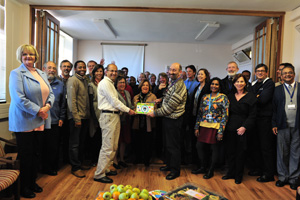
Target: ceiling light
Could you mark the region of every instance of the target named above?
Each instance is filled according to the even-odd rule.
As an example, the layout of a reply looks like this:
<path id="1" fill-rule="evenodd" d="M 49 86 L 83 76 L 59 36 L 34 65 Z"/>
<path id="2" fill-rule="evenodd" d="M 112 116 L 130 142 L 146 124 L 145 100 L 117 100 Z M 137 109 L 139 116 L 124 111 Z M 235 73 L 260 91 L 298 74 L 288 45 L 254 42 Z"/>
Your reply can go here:
<path id="1" fill-rule="evenodd" d="M 109 20 L 105 19 L 93 19 L 94 24 L 97 26 L 97 27 L 103 34 L 108 35 L 112 37 L 117 38 L 117 35 L 113 29 L 109 22 Z"/>
<path id="2" fill-rule="evenodd" d="M 207 23 L 205 26 L 199 33 L 196 37 L 195 40 L 197 40 L 201 41 L 205 40 L 211 36 L 220 26 L 220 24 L 216 23 Z"/>

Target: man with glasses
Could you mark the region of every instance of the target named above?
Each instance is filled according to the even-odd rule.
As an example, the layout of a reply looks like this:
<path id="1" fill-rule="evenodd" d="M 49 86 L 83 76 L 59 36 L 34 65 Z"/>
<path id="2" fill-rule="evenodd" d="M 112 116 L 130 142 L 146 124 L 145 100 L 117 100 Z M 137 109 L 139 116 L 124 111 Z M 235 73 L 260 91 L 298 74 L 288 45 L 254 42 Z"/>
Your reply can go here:
<path id="1" fill-rule="evenodd" d="M 300 90 L 298 82 L 295 82 L 295 75 L 294 66 L 289 63 L 283 63 L 283 68 L 281 72 L 281 76 L 284 83 L 281 85 L 275 88 L 273 100 L 273 113 L 272 122 L 273 132 L 277 137 L 277 163 L 278 179 L 279 179 L 276 183 L 276 187 L 282 187 L 286 184 L 290 184 L 290 189 L 296 190 L 298 186 L 297 180 L 300 174 L 300 170 L 299 166 L 300 162 L 300 145 L 299 122 L 300 113 L 298 107 L 300 104 Z"/>
<path id="2" fill-rule="evenodd" d="M 115 155 L 118 148 L 118 144 L 120 132 L 120 111 L 128 113 L 130 115 L 134 115 L 135 113 L 133 110 L 127 107 L 118 99 L 118 95 L 117 91 L 114 86 L 114 82 L 116 78 L 118 70 L 116 64 L 109 64 L 106 71 L 106 75 L 103 80 L 99 83 L 97 91 L 98 97 L 98 107 L 101 113 L 99 121 L 102 132 L 102 145 L 99 156 L 98 161 L 97 168 L 94 175 L 94 180 L 99 182 L 106 183 L 111 183 L 114 181 L 107 176 L 111 176 L 117 175 L 117 171 L 110 171 L 109 168 L 113 163 L 113 159 Z"/>
<path id="3" fill-rule="evenodd" d="M 255 68 L 255 74 L 257 78 L 252 84 L 251 90 L 257 98 L 257 106 L 256 129 L 252 133 L 250 137 L 250 144 L 251 152 L 254 153 L 254 167 L 249 173 L 250 176 L 261 176 L 256 180 L 259 182 L 265 182 L 274 181 L 275 167 L 275 147 L 276 143 L 274 134 L 272 132 L 272 101 L 274 89 L 275 85 L 272 79 L 268 78 L 268 67 L 264 64 L 258 64 Z"/>

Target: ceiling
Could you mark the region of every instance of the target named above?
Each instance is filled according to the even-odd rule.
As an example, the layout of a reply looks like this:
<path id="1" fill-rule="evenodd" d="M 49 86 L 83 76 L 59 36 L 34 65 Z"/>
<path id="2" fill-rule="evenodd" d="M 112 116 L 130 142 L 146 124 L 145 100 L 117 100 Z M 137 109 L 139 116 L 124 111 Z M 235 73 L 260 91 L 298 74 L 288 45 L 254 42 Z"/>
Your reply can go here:
<path id="1" fill-rule="evenodd" d="M 266 17 L 252 16 L 224 15 L 200 14 L 174 13 L 148 12 L 110 11 L 89 11 L 67 10 L 49 10 L 50 13 L 60 21 L 60 25 L 62 30 L 77 39 L 84 40 L 119 41 L 159 42 L 173 42 L 219 44 L 232 44 L 253 33 L 255 27 L 266 19 Z M 300 0 L 254 0 L 250 1 L 232 0 L 213 0 L 215 1 L 207 0 L 144 0 L 74 0 L 16 0 L 22 3 L 33 5 L 49 5 L 82 6 L 134 7 L 183 8 L 206 9 L 250 10 L 265 11 L 289 11 L 297 8 L 300 4 Z M 219 23 L 221 27 L 205 41 L 196 41 L 195 38 L 207 23 Z M 107 19 L 117 35 L 116 38 L 102 32 L 97 27 L 94 21 L 98 19 Z"/>

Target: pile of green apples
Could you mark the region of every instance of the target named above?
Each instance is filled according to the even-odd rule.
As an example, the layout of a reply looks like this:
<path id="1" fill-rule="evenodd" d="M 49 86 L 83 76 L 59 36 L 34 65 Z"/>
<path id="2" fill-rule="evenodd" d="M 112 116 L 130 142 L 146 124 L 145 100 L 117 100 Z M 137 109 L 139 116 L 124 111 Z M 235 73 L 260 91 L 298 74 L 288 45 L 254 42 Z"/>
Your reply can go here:
<path id="1" fill-rule="evenodd" d="M 152 200 L 152 198 L 147 189 L 143 189 L 141 190 L 138 188 L 134 188 L 130 185 L 125 185 L 127 186 L 121 185 L 112 184 L 110 187 L 110 192 L 105 192 L 103 195 L 103 199 L 106 200 Z"/>

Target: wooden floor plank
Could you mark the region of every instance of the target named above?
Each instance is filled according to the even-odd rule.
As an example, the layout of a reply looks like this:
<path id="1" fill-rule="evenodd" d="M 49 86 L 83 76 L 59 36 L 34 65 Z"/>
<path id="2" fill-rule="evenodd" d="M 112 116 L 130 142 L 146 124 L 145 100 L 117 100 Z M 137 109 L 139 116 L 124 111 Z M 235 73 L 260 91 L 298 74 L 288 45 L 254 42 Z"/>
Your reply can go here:
<path id="1" fill-rule="evenodd" d="M 197 175 L 191 174 L 191 166 L 183 166 L 181 172 L 181 176 L 174 180 L 169 181 L 165 179 L 167 172 L 162 172 L 158 169 L 162 164 L 151 164 L 148 168 L 140 164 L 138 165 L 131 165 L 127 168 L 118 170 L 118 175 L 111 177 L 114 181 L 115 184 L 131 185 L 134 187 L 145 188 L 149 190 L 153 190 L 158 189 L 168 191 L 172 190 L 188 182 L 195 183 L 202 186 L 207 189 L 218 193 L 231 200 L 261 200 L 290 200 L 295 199 L 295 191 L 290 189 L 291 188 L 287 185 L 281 188 L 275 187 L 275 181 L 267 183 L 260 183 L 256 181 L 256 177 L 251 177 L 245 174 L 243 181 L 240 185 L 235 184 L 233 179 L 223 180 L 220 178 L 224 175 L 224 171 L 216 171 L 214 177 L 208 180 L 203 179 L 203 175 Z M 94 199 L 99 191 L 108 191 L 111 184 L 105 184 L 93 181 L 93 177 L 96 167 L 84 172 L 86 172 L 86 177 L 81 179 L 74 176 L 70 173 L 71 169 L 70 165 L 66 165 L 59 171 L 57 176 L 40 175 L 37 182 L 44 190 L 42 193 L 37 194 L 36 199 L 53 199 L 62 200 L 66 199 L 86 200 L 90 200 Z"/>

